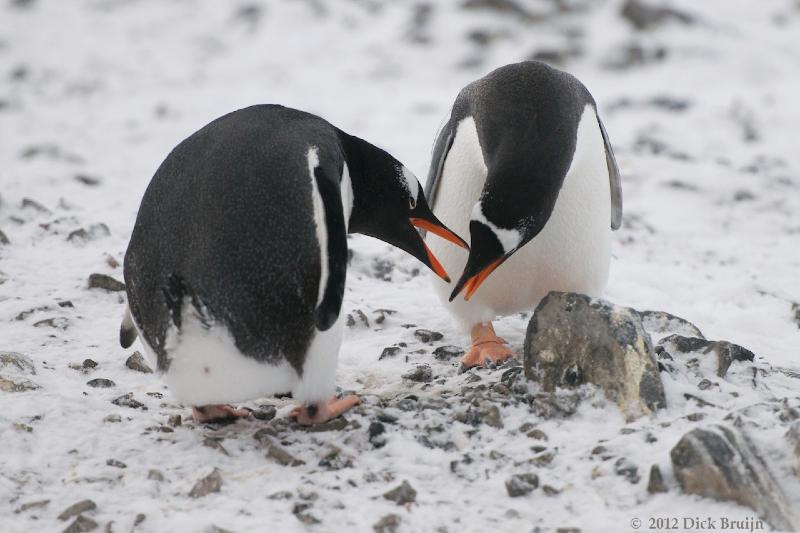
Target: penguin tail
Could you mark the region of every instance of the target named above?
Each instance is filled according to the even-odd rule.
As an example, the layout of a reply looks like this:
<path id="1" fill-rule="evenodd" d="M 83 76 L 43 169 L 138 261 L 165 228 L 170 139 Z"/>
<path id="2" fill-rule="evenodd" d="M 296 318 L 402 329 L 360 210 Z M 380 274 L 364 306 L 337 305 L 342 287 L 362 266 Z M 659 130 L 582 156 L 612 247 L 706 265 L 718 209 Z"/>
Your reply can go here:
<path id="1" fill-rule="evenodd" d="M 173 273 L 169 277 L 166 285 L 162 290 L 171 319 L 174 325 L 180 330 L 182 326 L 184 308 L 187 303 L 191 304 L 192 316 L 199 320 L 204 329 L 210 329 L 215 320 L 208 307 L 184 278 L 178 274 Z"/>
<path id="2" fill-rule="evenodd" d="M 133 322 L 133 321 L 129 306 L 126 306 L 125 313 L 120 327 L 119 336 L 120 345 L 124 348 L 129 348 L 137 338 L 138 334 Z"/>

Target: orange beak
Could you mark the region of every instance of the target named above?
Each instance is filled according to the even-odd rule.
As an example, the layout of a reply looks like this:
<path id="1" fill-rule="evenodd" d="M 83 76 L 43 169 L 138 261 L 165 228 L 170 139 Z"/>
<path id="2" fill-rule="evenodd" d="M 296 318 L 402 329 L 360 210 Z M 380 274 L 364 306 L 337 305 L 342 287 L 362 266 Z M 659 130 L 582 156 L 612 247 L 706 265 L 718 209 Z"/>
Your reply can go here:
<path id="1" fill-rule="evenodd" d="M 464 286 L 464 300 L 468 301 L 477 290 L 482 283 L 488 278 L 491 273 L 505 261 L 506 257 L 501 257 L 486 267 L 477 274 L 468 279 Z"/>
<path id="2" fill-rule="evenodd" d="M 469 251 L 469 246 L 463 239 L 447 228 L 430 222 L 420 218 L 410 218 L 411 224 L 416 227 L 430 232 L 439 236 Z M 429 250 L 428 252 L 430 257 L 433 257 Z"/>
<path id="3" fill-rule="evenodd" d="M 423 245 L 425 248 L 431 267 L 436 274 L 446 282 L 449 283 L 451 281 L 446 271 L 427 245 L 423 240 Z"/>

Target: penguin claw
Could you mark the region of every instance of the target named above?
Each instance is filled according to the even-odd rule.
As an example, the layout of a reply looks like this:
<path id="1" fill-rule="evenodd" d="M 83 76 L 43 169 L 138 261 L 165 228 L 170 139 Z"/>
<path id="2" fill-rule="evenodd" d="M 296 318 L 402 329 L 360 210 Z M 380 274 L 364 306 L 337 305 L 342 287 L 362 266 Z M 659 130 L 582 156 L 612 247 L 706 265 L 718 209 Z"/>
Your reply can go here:
<path id="1" fill-rule="evenodd" d="M 246 418 L 252 413 L 246 409 L 237 409 L 230 405 L 224 404 L 219 405 L 210 405 L 193 407 L 192 412 L 192 416 L 195 422 L 202 423 L 228 422 L 233 421 L 239 418 Z"/>
<path id="2" fill-rule="evenodd" d="M 326 402 L 320 402 L 311 406 L 301 405 L 294 408 L 289 414 L 289 418 L 293 419 L 298 423 L 302 425 L 312 425 L 326 422 L 339 416 L 349 409 L 360 403 L 359 397 L 351 394 L 339 399 L 335 395 Z"/>
<path id="3" fill-rule="evenodd" d="M 461 367 L 465 370 L 472 367 L 482 366 L 494 369 L 500 364 L 509 359 L 517 356 L 507 345 L 507 341 L 497 336 L 491 323 L 486 323 L 474 326 L 471 331 L 472 341 L 472 345 L 470 349 L 463 357 L 461 363 Z"/>

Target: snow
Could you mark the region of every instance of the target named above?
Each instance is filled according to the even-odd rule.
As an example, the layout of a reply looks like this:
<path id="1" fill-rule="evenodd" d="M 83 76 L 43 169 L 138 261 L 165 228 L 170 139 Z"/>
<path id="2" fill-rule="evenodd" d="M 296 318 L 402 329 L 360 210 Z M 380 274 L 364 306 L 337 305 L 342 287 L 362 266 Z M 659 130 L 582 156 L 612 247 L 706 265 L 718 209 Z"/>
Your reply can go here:
<path id="1" fill-rule="evenodd" d="M 234 531 L 368 530 L 386 513 L 401 515 L 401 531 L 511 531 L 572 526 L 588 531 L 627 531 L 632 518 L 678 516 L 753 517 L 750 509 L 679 494 L 671 473 L 668 452 L 686 430 L 721 421 L 732 411 L 758 427 L 755 440 L 765 448 L 787 493 L 797 495 L 796 478 L 778 452 L 786 431 L 766 405 L 785 399 L 786 405 L 798 407 L 798 380 L 769 370 L 768 366 L 800 368 L 800 332 L 791 305 L 800 301 L 800 159 L 796 132 L 800 117 L 800 8 L 791 0 L 675 0 L 667 4 L 695 16 L 694 25 L 672 22 L 638 33 L 619 17 L 621 1 L 562 2 L 576 9 L 538 19 L 463 7 L 464 2 L 381 1 L 232 3 L 204 1 L 18 0 L 0 5 L 0 227 L 12 244 L 0 246 L 0 350 L 22 352 L 35 363 L 37 391 L 0 393 L 0 528 L 4 531 L 56 531 L 68 526 L 55 516 L 80 499 L 91 498 L 99 507 L 86 515 L 118 532 L 130 530 L 138 513 L 147 515 L 135 531 L 204 531 L 216 526 Z M 426 176 L 433 139 L 460 87 L 492 69 L 545 49 L 579 50 L 564 66 L 591 89 L 616 152 L 623 179 L 624 223 L 616 234 L 606 298 L 621 305 L 667 311 L 692 321 L 711 339 L 725 339 L 752 349 L 766 375 L 753 386 L 749 366 L 737 363 L 710 391 L 698 391 L 693 373 L 663 374 L 669 408 L 628 425 L 613 404 L 590 396 L 570 418 L 539 419 L 523 405 L 500 405 L 504 429 L 453 421 L 470 373 L 459 375 L 454 362 L 437 362 L 407 324 L 444 333 L 442 344 L 465 346 L 469 338 L 441 308 L 423 266 L 402 252 L 360 235 L 348 241 L 355 254 L 349 271 L 343 313 L 363 309 L 372 326 L 345 328 L 337 376 L 338 386 L 360 394 L 365 404 L 347 417 L 362 427 L 349 431 L 281 433 L 281 444 L 306 465 L 286 468 L 269 459 L 251 435 L 268 423 L 253 419 L 214 429 L 187 422 L 170 433 L 159 430 L 171 414 L 188 415 L 156 375 L 131 372 L 116 338 L 125 303 L 121 294 L 86 288 L 92 272 L 122 277 L 109 258 L 121 263 L 142 193 L 157 166 L 178 142 L 219 115 L 256 103 L 279 103 L 317 113 L 347 131 L 387 149 L 417 176 Z M 375 449 L 366 432 L 382 400 L 409 394 L 426 401 L 445 397 L 454 409 L 394 410 L 399 422 L 387 425 L 387 445 Z M 503 484 L 511 474 L 529 471 L 561 493 L 547 497 L 540 488 L 525 497 L 509 499 Z M 548 466 L 529 466 L 534 441 L 516 429 L 527 421 L 546 432 L 555 457 Z M 528 318 L 516 314 L 497 321 L 497 332 L 521 353 Z M 663 48 L 664 59 L 628 68 L 613 68 L 626 46 L 636 43 L 647 53 Z M 187 496 L 195 482 L 216 467 L 223 473 L 222 491 L 196 500 Z M 407 479 L 418 492 L 417 504 L 400 508 L 380 495 Z M 333 471 L 317 465 L 333 445 L 352 457 L 353 467 Z M 659 464 L 671 491 L 654 497 L 646 492 L 649 465 Z M 618 456 L 635 462 L 643 479 L 634 485 L 612 472 Z M 427 387 L 400 378 L 420 363 L 430 363 L 436 377 Z M 102 222 L 111 232 L 85 241 L 66 239 L 70 232 Z M 320 525 L 305 525 L 291 512 L 295 503 L 307 503 Z M 387 259 L 395 263 L 389 283 L 374 275 L 373 261 Z M 116 406 L 111 400 L 130 391 L 147 411 Z M 291 400 L 262 399 L 245 405 L 277 404 L 279 419 L 291 409 Z M 682 395 L 690 390 L 721 407 L 702 409 Z M 97 376 L 115 381 L 113 389 L 93 389 L 84 384 Z M 100 364 L 88 374 L 68 367 L 88 357 Z M 406 342 L 399 356 L 377 360 L 384 347 Z M 550 13 L 555 3 L 519 2 L 535 13 Z M 615 458 L 604 462 L 590 453 L 602 441 Z M 477 372 L 483 385 L 498 382 L 502 370 Z M 207 437 L 220 438 L 229 456 L 202 444 Z M 15 513 L 20 504 L 50 499 L 46 507 Z M 676 111 L 651 102 L 657 97 L 688 106 Z M 428 448 L 418 441 L 423 434 L 445 446 Z M 282 489 L 293 492 L 290 500 L 268 498 Z M 376 309 L 397 310 L 379 324 Z M 152 468 L 164 473 L 164 482 L 147 479 Z M 98 186 L 85 185 L 76 175 L 100 179 Z M 698 423 L 685 417 L 699 410 L 707 416 Z M 125 470 L 106 465 L 108 458 L 124 462 Z M 52 317 L 60 327 L 33 324 Z M 22 204 L 26 197 L 47 209 Z"/>

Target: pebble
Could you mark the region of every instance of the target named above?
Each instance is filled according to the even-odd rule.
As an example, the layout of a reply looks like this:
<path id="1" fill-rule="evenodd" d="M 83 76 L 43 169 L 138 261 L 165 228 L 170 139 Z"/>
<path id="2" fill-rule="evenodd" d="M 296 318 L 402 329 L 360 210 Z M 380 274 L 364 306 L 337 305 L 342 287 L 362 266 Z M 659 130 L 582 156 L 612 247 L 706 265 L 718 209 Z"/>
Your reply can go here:
<path id="1" fill-rule="evenodd" d="M 519 497 L 529 494 L 537 488 L 539 484 L 539 479 L 537 475 L 533 473 L 527 473 L 525 474 L 516 474 L 506 481 L 505 485 L 507 492 L 510 497 Z"/>
<path id="2" fill-rule="evenodd" d="M 28 510 L 46 507 L 50 502 L 48 498 L 47 500 L 42 500 L 30 502 L 21 505 L 15 509 L 14 513 L 17 514 L 28 511 Z"/>
<path id="3" fill-rule="evenodd" d="M 398 346 L 389 346 L 391 347 L 386 347 L 382 350 L 381 354 L 378 359 L 382 360 L 386 358 L 396 356 L 400 352 L 401 348 Z"/>
<path id="4" fill-rule="evenodd" d="M 655 464 L 651 466 L 647 490 L 650 494 L 654 494 L 667 492 L 667 488 L 660 470 L 659 466 Z"/>
<path id="5" fill-rule="evenodd" d="M 416 329 L 413 335 L 423 343 L 428 343 L 440 340 L 444 337 L 442 333 L 429 330 L 425 329 Z"/>
<path id="6" fill-rule="evenodd" d="M 95 361 L 91 359 L 88 358 L 83 361 L 81 365 L 83 369 L 92 369 L 97 367 L 98 363 Z"/>
<path id="7" fill-rule="evenodd" d="M 87 499 L 75 503 L 68 507 L 58 515 L 58 519 L 63 520 L 67 520 L 82 513 L 96 509 L 96 505 L 94 501 Z"/>
<path id="8" fill-rule="evenodd" d="M 144 373 L 153 373 L 153 370 L 148 366 L 140 352 L 136 351 L 128 357 L 125 363 L 126 367 L 133 370 Z"/>
<path id="9" fill-rule="evenodd" d="M 431 382 L 433 378 L 432 370 L 430 366 L 426 364 L 422 364 L 424 365 L 419 365 L 414 369 L 402 375 L 402 378 L 410 380 L 410 381 L 426 383 Z"/>
<path id="10" fill-rule="evenodd" d="M 118 460 L 114 459 L 108 459 L 106 462 L 107 465 L 113 467 L 122 469 L 127 468 L 126 464 Z"/>
<path id="11" fill-rule="evenodd" d="M 436 348 L 433 352 L 434 357 L 438 360 L 442 361 L 446 361 L 452 359 L 458 358 L 464 355 L 465 351 L 456 346 L 448 345 L 444 345 Z"/>
<path id="12" fill-rule="evenodd" d="M 97 528 L 98 526 L 97 522 L 89 518 L 82 515 L 79 515 L 68 527 L 64 529 L 63 533 L 82 533 L 91 531 Z"/>
<path id="13" fill-rule="evenodd" d="M 116 386 L 115 382 L 111 380 L 103 378 L 96 378 L 87 382 L 86 384 L 91 387 L 96 388 L 110 388 Z"/>
<path id="14" fill-rule="evenodd" d="M 177 414 L 173 415 L 170 415 L 167 420 L 168 425 L 172 427 L 178 427 L 182 425 L 182 419 L 181 415 Z"/>
<path id="15" fill-rule="evenodd" d="M 408 503 L 414 503 L 416 500 L 417 492 L 405 479 L 399 486 L 383 494 L 383 498 L 394 502 L 398 505 L 404 505 Z"/>
<path id="16" fill-rule="evenodd" d="M 107 415 L 104 419 L 103 418 L 104 422 L 113 423 L 117 423 L 121 422 L 121 416 L 118 414 L 109 414 L 111 415 Z"/>
<path id="17" fill-rule="evenodd" d="M 147 410 L 147 407 L 142 403 L 134 399 L 133 398 L 133 393 L 127 393 L 112 400 L 111 403 L 119 406 L 132 408 L 137 409 Z"/>
<path id="18" fill-rule="evenodd" d="M 164 481 L 164 477 L 161 471 L 160 471 L 156 469 L 149 469 L 147 479 L 157 481 Z"/>
<path id="19" fill-rule="evenodd" d="M 547 441 L 549 440 L 547 434 L 540 429 L 536 428 L 526 433 L 528 437 L 533 439 Z"/>
<path id="20" fill-rule="evenodd" d="M 125 284 L 105 274 L 93 273 L 88 277 L 88 288 L 91 289 L 97 288 L 98 289 L 103 289 L 112 292 L 125 291 Z"/>
<path id="21" fill-rule="evenodd" d="M 376 533 L 397 533 L 401 523 L 401 517 L 396 514 L 388 514 L 383 516 L 380 520 L 373 525 L 373 531 Z"/>
<path id="22" fill-rule="evenodd" d="M 617 475 L 624 477 L 632 484 L 638 483 L 640 479 L 638 472 L 638 467 L 626 457 L 621 457 L 614 463 L 614 470 Z"/>
<path id="23" fill-rule="evenodd" d="M 252 411 L 253 417 L 259 420 L 268 421 L 274 419 L 276 415 L 277 411 L 276 407 L 271 405 L 260 405 L 258 409 Z"/>
<path id="24" fill-rule="evenodd" d="M 368 429 L 369 441 L 375 448 L 379 448 L 383 447 L 386 443 L 385 428 L 384 424 L 380 422 L 372 422 Z"/>
<path id="25" fill-rule="evenodd" d="M 200 498 L 212 493 L 220 492 L 222 484 L 222 475 L 218 468 L 214 468 L 211 473 L 196 482 L 194 486 L 191 490 L 188 495 L 193 498 Z"/>

